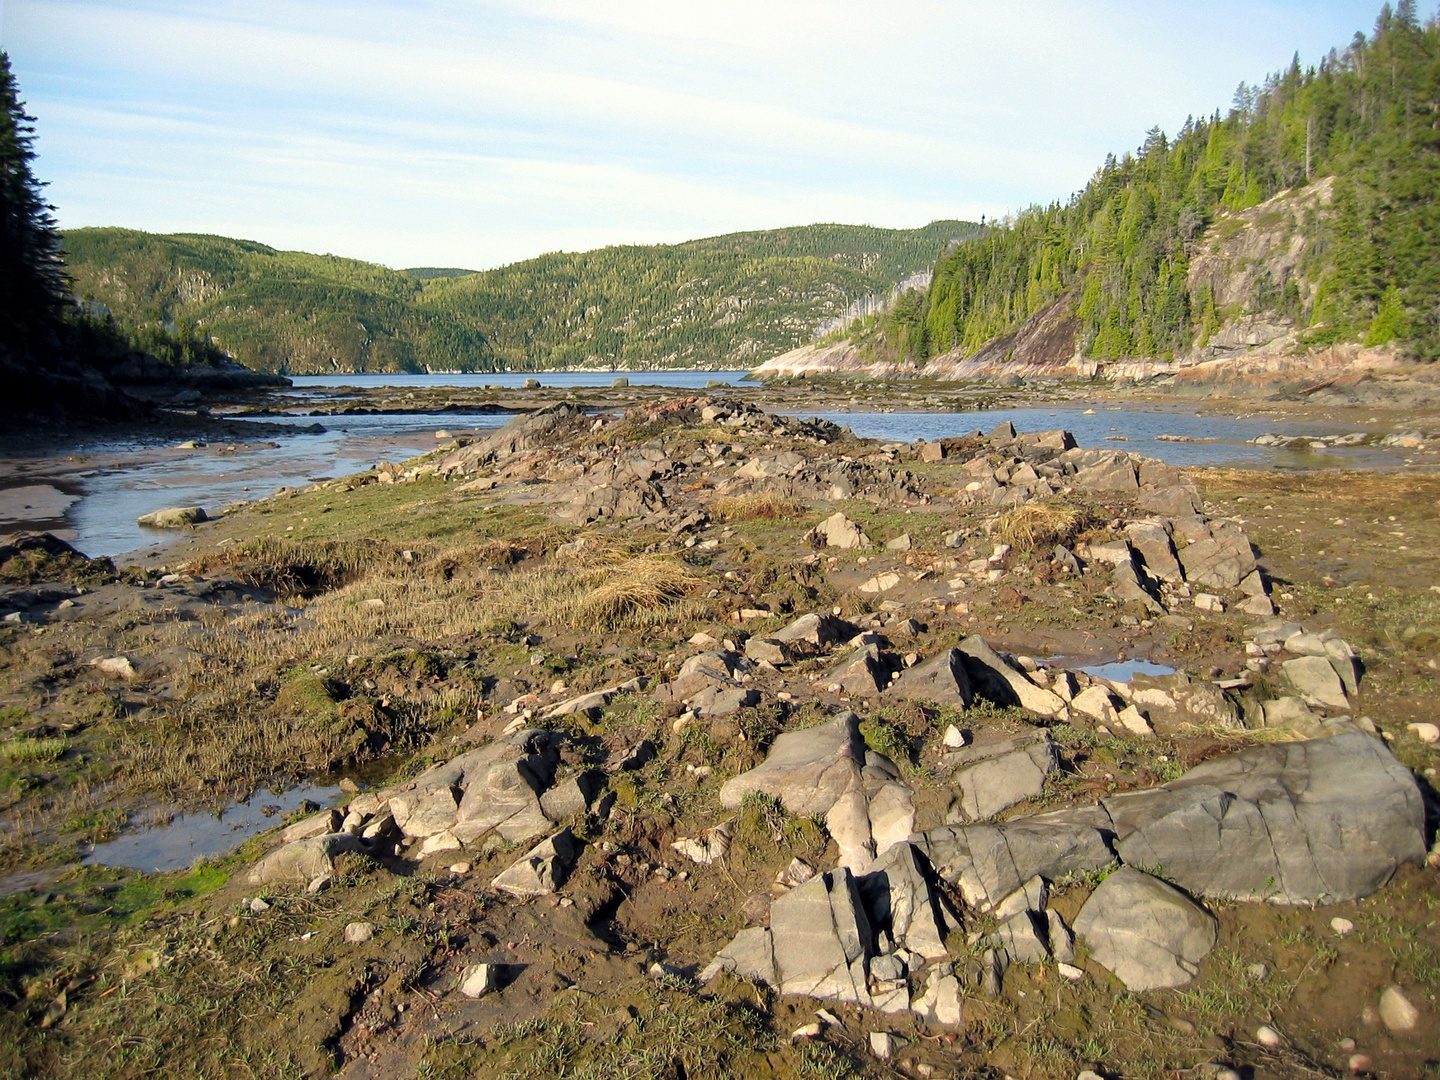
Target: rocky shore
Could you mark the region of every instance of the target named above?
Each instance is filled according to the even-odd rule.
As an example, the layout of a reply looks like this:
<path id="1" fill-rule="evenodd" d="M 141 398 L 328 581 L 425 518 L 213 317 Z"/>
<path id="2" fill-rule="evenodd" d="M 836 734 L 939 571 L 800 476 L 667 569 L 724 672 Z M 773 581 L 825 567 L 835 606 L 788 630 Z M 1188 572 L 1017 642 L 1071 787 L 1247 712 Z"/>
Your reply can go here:
<path id="1" fill-rule="evenodd" d="M 194 521 L 165 566 L 118 568 L 36 535 L 0 547 L 8 741 L 7 865 L 58 868 L 0 900 L 8 938 L 3 1023 L 17 1075 L 137 1075 L 149 1069 L 343 1076 L 882 1076 L 1419 1075 L 1437 1055 L 1437 728 L 1416 710 L 1435 688 L 1429 555 L 1385 599 L 1357 565 L 1424 542 L 1431 478 L 1337 479 L 1326 496 L 1254 474 L 1190 473 L 1126 451 L 1078 446 L 1070 432 L 995 429 L 937 442 L 881 443 L 732 396 L 655 399 L 606 413 L 559 401 L 416 459 L 259 500 L 213 521 Z M 228 858 L 164 880 L 61 864 L 161 799 L 179 805 L 328 771 L 345 796 L 297 815 Z M 1346 544 L 1346 569 L 1310 561 Z"/>

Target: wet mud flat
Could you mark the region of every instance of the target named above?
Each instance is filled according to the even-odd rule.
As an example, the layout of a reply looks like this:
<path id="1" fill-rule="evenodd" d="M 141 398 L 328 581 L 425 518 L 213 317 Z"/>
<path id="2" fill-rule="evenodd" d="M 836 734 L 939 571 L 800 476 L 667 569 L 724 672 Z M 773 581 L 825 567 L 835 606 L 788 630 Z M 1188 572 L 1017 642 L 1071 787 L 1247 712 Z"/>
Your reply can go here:
<path id="1" fill-rule="evenodd" d="M 903 445 L 845 438 L 838 428 L 715 399 L 659 402 L 601 418 L 585 407 L 267 498 L 186 533 L 159 557 L 112 569 L 49 547 L 8 556 L 16 614 L 3 628 L 8 868 L 61 872 L 4 899 L 7 1065 L 21 1075 L 133 1075 L 180 1060 L 200 1074 L 582 1075 L 602 1068 L 651 1075 L 1149 1075 L 1205 1068 L 1269 1075 L 1346 1075 L 1358 1053 L 1376 1075 L 1419 1075 L 1434 1056 L 1436 870 L 1424 863 L 1434 815 L 1423 810 L 1384 881 L 1363 896 L 1314 905 L 1216 897 L 1170 868 L 1216 932 L 1183 985 L 1132 990 L 1079 931 L 1065 961 L 1047 912 L 1071 930 L 1120 864 L 1041 875 L 1044 958 L 1012 956 L 988 988 L 981 969 L 1009 918 L 958 879 L 925 878 L 954 923 L 923 946 L 880 917 L 849 995 L 816 996 L 738 968 L 699 978 L 741 932 L 783 933 L 785 910 L 847 875 L 862 881 L 920 834 L 1004 827 L 1156 790 L 1241 753 L 1362 739 L 1428 807 L 1438 756 L 1422 725 L 1434 690 L 1440 576 L 1431 535 L 1440 480 L 1416 472 L 1179 470 L 1128 455 L 1124 444 L 1068 446 L 1060 433 L 1012 432 Z M 144 875 L 68 862 L 139 827 L 159 798 L 181 811 L 322 776 L 356 780 L 314 814 L 276 813 L 283 827 L 184 871 Z M 733 799 L 730 785 L 830 729 L 859 775 L 860 817 L 793 798 L 790 785 Z M 1380 1006 L 1392 985 L 1418 1014 L 1412 1029 Z M 993 761 L 1024 774 L 1017 784 L 980 784 Z M 1146 858 L 1124 870 L 1165 881 L 1166 868 Z M 877 1000 L 904 990 L 907 1008 L 887 1013 Z M 459 987 L 489 964 L 478 998 Z"/>

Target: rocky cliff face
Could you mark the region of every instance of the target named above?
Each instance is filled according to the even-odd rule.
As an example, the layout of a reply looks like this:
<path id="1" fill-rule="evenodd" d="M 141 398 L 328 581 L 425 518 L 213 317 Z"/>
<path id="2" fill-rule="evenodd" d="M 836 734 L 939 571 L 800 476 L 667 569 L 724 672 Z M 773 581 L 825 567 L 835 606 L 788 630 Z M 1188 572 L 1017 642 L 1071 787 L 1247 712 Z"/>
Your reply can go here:
<path id="1" fill-rule="evenodd" d="M 1221 216 L 1194 245 L 1188 278 L 1192 310 L 1200 327 L 1191 349 L 1173 358 L 1141 356 L 1102 360 L 1087 358 L 1075 309 L 1077 293 L 1069 292 L 1031 316 L 1020 327 L 969 353 L 953 349 L 920 366 L 886 357 L 884 349 L 850 342 L 806 346 L 775 357 L 759 367 L 758 374 L 788 375 L 830 373 L 890 376 L 912 373 L 941 379 L 1074 377 L 1140 380 L 1166 375 L 1178 383 L 1318 381 L 1395 365 L 1393 348 L 1364 348 L 1355 343 L 1316 348 L 1305 345 L 1297 314 L 1310 309 L 1316 296 L 1322 257 L 1316 243 L 1333 199 L 1334 183 L 1328 178 L 1298 190 L 1283 193 L 1255 207 Z"/>

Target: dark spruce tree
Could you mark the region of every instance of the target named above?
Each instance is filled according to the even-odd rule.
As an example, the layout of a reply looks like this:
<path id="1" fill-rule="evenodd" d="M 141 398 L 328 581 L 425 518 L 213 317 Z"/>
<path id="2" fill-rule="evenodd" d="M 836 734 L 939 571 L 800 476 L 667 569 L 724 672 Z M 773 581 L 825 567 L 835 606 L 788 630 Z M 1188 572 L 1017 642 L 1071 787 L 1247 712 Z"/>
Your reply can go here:
<path id="1" fill-rule="evenodd" d="M 25 112 L 7 52 L 0 52 L 0 344 L 12 362 L 36 361 L 40 356 L 60 351 L 60 330 L 66 295 L 60 240 L 52 211 L 30 166 L 34 158 L 34 119 Z"/>

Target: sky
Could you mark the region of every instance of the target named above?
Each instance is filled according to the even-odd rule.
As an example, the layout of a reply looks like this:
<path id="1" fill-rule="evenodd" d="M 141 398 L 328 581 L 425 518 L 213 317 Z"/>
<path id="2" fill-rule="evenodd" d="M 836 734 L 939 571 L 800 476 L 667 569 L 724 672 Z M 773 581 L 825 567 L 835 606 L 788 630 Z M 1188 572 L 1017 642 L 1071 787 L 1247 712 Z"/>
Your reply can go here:
<path id="1" fill-rule="evenodd" d="M 36 168 L 63 228 L 113 224 L 159 232 L 207 232 L 402 266 L 492 267 L 549 251 L 681 240 L 733 231 L 828 221 L 910 228 L 938 219 L 991 217 L 1067 197 L 1085 183 L 1106 154 L 1136 148 L 1153 124 L 1174 132 L 1187 117 L 1229 107 L 1236 87 L 1285 66 L 1296 51 L 1307 64 L 1373 26 L 1379 0 L 1014 0 L 984 4 L 952 0 L 36 0 L 0 0 L 0 33 L 38 131 Z"/>

